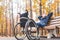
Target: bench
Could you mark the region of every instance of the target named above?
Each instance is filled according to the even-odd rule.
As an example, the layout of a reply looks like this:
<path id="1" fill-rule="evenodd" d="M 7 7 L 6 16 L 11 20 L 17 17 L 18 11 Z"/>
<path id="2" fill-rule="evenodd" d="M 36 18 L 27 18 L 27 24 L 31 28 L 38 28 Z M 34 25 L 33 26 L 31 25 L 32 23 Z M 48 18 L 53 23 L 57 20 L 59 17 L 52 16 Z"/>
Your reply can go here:
<path id="1" fill-rule="evenodd" d="M 59 33 L 59 30 L 58 29 L 60 28 L 60 16 L 54 17 L 53 19 L 50 20 L 49 25 L 48 25 L 42 29 L 42 28 L 40 28 L 41 30 L 40 33 L 41 33 L 41 36 L 45 36 L 43 35 L 43 30 L 45 31 L 46 30 L 48 31 L 48 33 L 55 33 L 57 35 Z M 32 32 L 34 33 L 36 32 L 36 28 L 33 28 Z M 46 34 L 46 32 L 45 33 Z M 41 32 L 42 31 L 42 32 Z"/>
<path id="2" fill-rule="evenodd" d="M 59 33 L 60 25 L 60 16 L 56 16 L 58 17 L 55 17 L 51 20 L 49 25 L 43 28 L 44 30 L 48 30 L 49 33 L 52 33 L 53 31 L 54 30 L 56 34 L 60 34 Z M 57 35 L 57 36 L 58 36 L 59 35 Z"/>

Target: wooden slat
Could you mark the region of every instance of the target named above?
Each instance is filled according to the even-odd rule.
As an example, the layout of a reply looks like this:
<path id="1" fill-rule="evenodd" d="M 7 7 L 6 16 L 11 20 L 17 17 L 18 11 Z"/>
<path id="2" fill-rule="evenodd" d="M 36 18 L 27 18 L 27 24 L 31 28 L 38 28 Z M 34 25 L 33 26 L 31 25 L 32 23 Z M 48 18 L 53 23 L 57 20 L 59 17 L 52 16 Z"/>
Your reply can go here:
<path id="1" fill-rule="evenodd" d="M 60 21 L 60 19 L 55 19 L 51 20 L 52 22 L 56 21 Z"/>
<path id="2" fill-rule="evenodd" d="M 54 21 L 56 22 L 52 22 L 49 24 L 55 23 L 60 24 L 60 21 Z"/>
<path id="3" fill-rule="evenodd" d="M 58 18 L 59 20 L 60 16 L 58 16 L 54 18 Z"/>
<path id="4" fill-rule="evenodd" d="M 57 17 L 56 17 L 52 20 L 50 21 L 50 25 L 60 26 L 60 16 L 59 16 Z"/>
<path id="5" fill-rule="evenodd" d="M 56 28 L 57 26 L 59 30 L 60 26 L 60 16 L 57 16 L 59 17 L 56 17 L 52 20 L 51 20 L 49 25 L 51 25 L 44 28 L 47 29 L 51 30 Z M 59 32 L 58 30 L 57 34 Z"/>

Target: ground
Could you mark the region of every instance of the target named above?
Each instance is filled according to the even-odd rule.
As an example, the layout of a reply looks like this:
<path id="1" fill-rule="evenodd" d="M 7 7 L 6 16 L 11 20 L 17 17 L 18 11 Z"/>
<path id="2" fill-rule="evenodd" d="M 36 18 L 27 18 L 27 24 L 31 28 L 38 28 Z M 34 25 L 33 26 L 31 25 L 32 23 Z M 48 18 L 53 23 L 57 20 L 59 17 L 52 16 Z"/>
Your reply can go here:
<path id="1" fill-rule="evenodd" d="M 17 40 L 13 37 L 0 37 L 0 40 Z M 45 38 L 41 38 L 40 40 L 60 40 L 60 38 L 53 38 L 49 39 Z M 28 40 L 26 37 L 25 40 Z"/>

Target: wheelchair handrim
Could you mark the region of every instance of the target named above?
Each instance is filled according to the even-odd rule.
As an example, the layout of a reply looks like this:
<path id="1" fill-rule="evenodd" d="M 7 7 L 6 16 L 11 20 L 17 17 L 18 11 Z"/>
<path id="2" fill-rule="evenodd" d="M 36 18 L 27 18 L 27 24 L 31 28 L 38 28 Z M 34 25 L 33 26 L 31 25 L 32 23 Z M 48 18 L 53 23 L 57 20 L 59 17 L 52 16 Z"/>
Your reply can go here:
<path id="1" fill-rule="evenodd" d="M 25 26 L 25 32 L 27 36 L 28 39 L 31 40 L 40 39 L 40 37 L 38 35 L 33 37 L 33 36 L 28 34 L 28 28 L 30 21 L 31 23 L 32 21 L 37 29 L 37 26 L 33 20 L 28 20 Z"/>
<path id="2" fill-rule="evenodd" d="M 25 39 L 26 35 L 23 35 L 25 36 L 18 38 L 20 37 L 17 37 L 18 32 L 16 35 L 15 30 L 15 29 L 17 26 L 18 25 L 21 23 L 17 23 L 15 27 L 14 28 L 14 35 L 17 40 L 21 40 Z"/>

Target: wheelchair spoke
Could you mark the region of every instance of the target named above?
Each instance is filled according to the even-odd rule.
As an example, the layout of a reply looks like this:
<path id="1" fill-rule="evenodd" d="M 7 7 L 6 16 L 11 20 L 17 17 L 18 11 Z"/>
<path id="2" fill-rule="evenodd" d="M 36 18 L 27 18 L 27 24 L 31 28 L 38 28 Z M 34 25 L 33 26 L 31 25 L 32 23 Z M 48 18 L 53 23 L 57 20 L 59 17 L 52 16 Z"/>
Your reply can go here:
<path id="1" fill-rule="evenodd" d="M 39 40 L 41 38 L 37 35 L 39 35 L 39 30 L 38 32 L 37 26 L 33 20 L 29 20 L 29 22 L 28 20 L 25 26 L 25 32 L 27 36 L 28 39 L 31 40 Z M 30 28 L 29 29 L 29 27 L 30 27 Z"/>
<path id="2" fill-rule="evenodd" d="M 23 28 L 19 25 L 21 24 L 17 24 L 15 27 L 14 32 L 15 30 L 15 38 L 18 39 L 24 39 L 26 35 L 23 30 Z"/>

